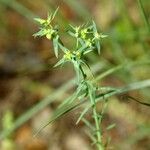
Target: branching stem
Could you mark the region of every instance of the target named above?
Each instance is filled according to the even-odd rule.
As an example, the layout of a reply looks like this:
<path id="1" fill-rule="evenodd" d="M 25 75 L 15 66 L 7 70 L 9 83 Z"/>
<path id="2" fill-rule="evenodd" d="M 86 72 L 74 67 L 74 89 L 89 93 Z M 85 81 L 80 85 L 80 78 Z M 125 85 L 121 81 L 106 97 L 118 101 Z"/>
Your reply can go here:
<path id="1" fill-rule="evenodd" d="M 97 112 L 96 105 L 95 96 L 95 92 L 96 91 L 92 90 L 92 94 L 90 90 L 89 90 L 90 101 L 91 101 L 93 111 L 92 109 L 93 113 L 93 115 L 95 123 L 95 127 L 96 131 L 95 130 L 96 134 L 96 138 L 97 140 L 96 145 L 98 150 L 104 150 L 104 148 L 102 144 L 102 137 L 100 125 L 99 116 Z M 94 89 L 93 85 L 92 84 L 90 88 L 92 89 Z"/>

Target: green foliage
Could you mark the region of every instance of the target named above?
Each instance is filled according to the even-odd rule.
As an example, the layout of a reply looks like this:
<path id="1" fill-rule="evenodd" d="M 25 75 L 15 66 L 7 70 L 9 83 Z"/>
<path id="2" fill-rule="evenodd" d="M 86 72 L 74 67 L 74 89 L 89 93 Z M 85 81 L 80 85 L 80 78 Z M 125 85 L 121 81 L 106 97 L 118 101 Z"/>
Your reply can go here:
<path id="1" fill-rule="evenodd" d="M 54 114 L 51 120 L 46 124 L 38 131 L 40 131 L 49 124 L 76 107 L 81 104 L 81 101 L 84 102 L 83 99 L 87 101 L 89 99 L 91 104 L 83 110 L 77 121 L 77 123 L 82 120 L 91 130 L 90 136 L 96 146 L 98 150 L 104 150 L 104 149 L 108 143 L 102 143 L 102 132 L 101 125 L 104 113 L 108 103 L 107 97 L 115 94 L 124 92 L 111 87 L 105 88 L 106 93 L 100 93 L 98 96 L 97 94 L 100 90 L 104 90 L 104 88 L 97 87 L 96 81 L 108 75 L 117 70 L 122 68 L 125 65 L 120 65 L 105 72 L 99 76 L 96 80 L 89 78 L 89 73 L 91 70 L 89 66 L 85 60 L 84 61 L 84 56 L 92 51 L 97 51 L 100 55 L 100 40 L 108 36 L 98 32 L 96 25 L 94 21 L 88 23 L 80 26 L 75 26 L 70 25 L 70 29 L 67 32 L 69 35 L 76 39 L 76 44 L 72 50 L 68 49 L 63 43 L 59 35 L 58 25 L 53 25 L 52 22 L 58 10 L 58 7 L 52 15 L 48 14 L 47 19 L 35 18 L 35 19 L 40 25 L 40 31 L 34 34 L 35 38 L 37 36 L 41 37 L 45 36 L 49 40 L 53 41 L 54 51 L 57 59 L 61 51 L 63 53 L 63 57 L 56 63 L 54 67 L 65 64 L 66 62 L 70 62 L 73 66 L 76 73 L 77 79 L 77 88 L 73 95 L 69 98 L 62 102 Z M 87 113 L 90 108 L 92 108 L 92 117 L 94 121 L 95 125 L 94 127 L 85 117 L 86 112 Z M 104 104 L 100 113 L 98 112 L 96 106 L 99 98 L 104 100 Z M 105 129 L 107 130 L 111 129 L 116 125 L 112 124 Z M 87 73 L 84 67 L 85 66 L 88 68 L 89 72 Z M 78 101 L 78 103 L 74 104 L 74 101 Z M 108 94 L 108 96 L 103 95 Z"/>
<path id="2" fill-rule="evenodd" d="M 58 7 L 55 12 L 52 14 L 50 14 L 48 13 L 47 19 L 35 18 L 34 20 L 40 24 L 40 28 L 39 28 L 40 30 L 32 36 L 36 36 L 34 37 L 40 36 L 38 37 L 46 36 L 46 38 L 53 41 L 54 49 L 54 51 L 57 58 L 58 56 L 58 42 L 59 44 L 58 40 L 59 42 L 58 28 L 57 26 L 53 26 L 52 23 L 53 20 L 58 10 Z"/>
<path id="3" fill-rule="evenodd" d="M 117 6 L 120 10 L 116 15 L 117 20 L 111 21 L 105 29 L 109 29 L 109 33 L 110 37 L 106 42 L 106 47 L 104 56 L 101 61 L 97 63 L 98 58 L 95 53 L 91 55 L 87 58 L 96 62 L 91 68 L 95 74 L 100 73 L 93 82 L 95 83 L 116 72 L 115 76 L 120 81 L 125 84 L 129 83 L 134 79 L 134 83 L 121 87 L 98 87 L 97 90 L 100 93 L 96 95 L 96 102 L 103 102 L 106 100 L 103 98 L 109 98 L 116 95 L 125 93 L 129 91 L 143 89 L 139 92 L 144 96 L 149 96 L 149 91 L 143 90 L 145 88 L 150 86 L 150 80 L 138 81 L 144 79 L 149 78 L 148 74 L 143 73 L 144 71 L 148 72 L 150 61 L 149 56 L 149 45 L 148 41 L 149 33 L 148 10 L 148 1 L 138 0 L 134 3 L 138 8 L 137 1 L 139 5 L 139 14 L 141 10 L 141 18 L 137 19 L 135 25 L 130 15 L 135 14 L 128 11 L 131 6 L 125 5 L 125 2 L 120 0 L 115 2 L 108 2 L 109 6 L 115 3 L 115 10 Z M 13 132 L 47 106 L 55 101 L 59 100 L 62 95 L 74 87 L 76 82 L 72 79 L 73 80 L 67 82 L 63 84 L 57 89 L 41 100 L 16 119 L 9 129 L 5 128 L 0 132 L 0 140 L 11 134 Z M 72 96 L 64 100 L 62 104 L 54 111 L 52 116 L 47 124 L 56 120 L 64 115 L 69 112 L 77 108 L 82 107 L 83 109 L 79 118 L 78 121 L 83 121 L 91 131 L 94 130 L 93 125 L 86 119 L 85 115 L 92 107 L 91 103 L 87 100 L 83 90 L 81 91 L 79 90 L 80 86 L 79 86 Z M 33 21 L 33 17 L 37 16 L 31 11 L 32 7 L 26 7 L 24 3 L 13 0 L 2 0 L 0 3 L 2 4 L 1 7 L 10 8 L 14 11 L 18 13 L 24 17 Z M 66 3 L 77 17 L 83 20 L 89 19 L 92 13 L 88 9 L 88 7 L 85 7 L 82 1 L 77 1 L 67 0 L 63 2 Z M 137 130 L 136 135 L 131 135 L 129 139 L 121 141 L 123 142 L 116 145 L 120 147 L 115 149 L 121 149 L 123 144 L 128 145 L 130 140 L 136 140 L 132 143 L 137 145 L 138 138 L 142 136 L 141 130 Z M 56 56 L 58 54 L 57 50 L 61 50 L 58 44 L 59 36 L 52 41 L 54 46 Z M 41 6 L 39 7 L 45 11 L 47 11 L 45 8 L 52 10 L 51 4 L 46 1 L 42 2 L 47 6 L 43 8 Z M 58 19 L 62 26 L 68 22 L 64 17 L 60 15 L 62 17 Z M 91 133 L 88 134 L 95 144 L 96 140 Z M 147 136 L 149 132 L 146 130 L 141 140 L 145 139 L 145 133 Z M 8 13 L 3 13 L 3 9 L 1 9 L 1 16 Z M 123 3 L 125 9 L 122 9 L 120 3 Z M 96 13 L 95 18 L 99 19 L 100 16 Z M 138 53 L 137 57 L 132 57 L 134 53 Z M 67 62 L 65 57 L 65 61 L 60 62 L 61 65 Z M 99 5 L 98 7 L 98 11 L 103 14 L 103 10 L 99 10 Z M 88 27 L 92 22 L 87 25 L 86 23 L 83 27 Z M 71 26 L 70 31 L 74 33 L 75 32 Z M 84 39 L 85 32 L 87 31 L 83 31 L 82 36 Z M 87 45 L 90 46 L 91 41 L 87 41 Z M 93 50 L 89 50 L 85 51 L 85 54 Z M 145 26 L 140 23 L 138 23 L 143 21 L 144 24 L 145 22 Z M 125 53 L 129 51 L 130 57 Z M 139 54 L 139 48 L 143 52 Z M 94 2 L 95 6 L 100 3 L 97 3 Z M 104 57 L 109 58 L 105 61 Z M 97 7 L 93 12 L 97 11 Z M 113 18 L 108 18 L 106 19 L 110 20 Z M 59 29 L 57 25 L 55 29 Z M 143 118 L 146 116 L 144 112 Z M 82 65 L 87 65 L 87 63 L 85 64 L 82 63 Z M 139 77 L 142 72 L 142 77 Z M 53 26 L 53 19 L 51 25 Z M 80 44 L 81 40 L 77 42 Z M 143 68 L 140 71 L 139 68 Z M 79 95 L 77 91 L 80 91 Z M 110 50 L 107 52 L 108 49 L 112 49 Z M 134 13 L 135 8 L 133 8 Z M 107 16 L 102 16 L 105 18 Z M 71 52 L 75 50 L 74 48 Z M 83 85 L 81 89 L 85 86 Z M 136 115 L 141 115 L 140 113 Z M 79 27 L 82 28 L 82 25 Z M 37 21 L 37 23 L 41 23 Z M 114 63 L 110 63 L 110 61 Z"/>
<path id="4" fill-rule="evenodd" d="M 68 49 L 63 43 L 60 38 L 57 25 L 53 26 L 52 21 L 57 13 L 58 7 L 54 13 L 50 15 L 48 13 L 48 16 L 46 20 L 38 18 L 35 18 L 35 22 L 36 20 L 40 25 L 40 31 L 34 34 L 35 38 L 37 36 L 41 37 L 44 36 L 48 39 L 53 41 L 54 51 L 57 58 L 59 54 L 58 51 L 62 51 L 64 55 L 63 56 L 55 65 L 54 67 L 56 67 L 65 63 L 68 62 L 72 63 L 77 75 L 77 83 L 78 87 L 76 91 L 72 96 L 71 99 L 67 100 L 62 104 L 61 103 L 60 109 L 62 113 L 66 113 L 66 111 L 62 111 L 62 110 L 66 110 L 66 106 L 67 108 L 73 101 L 77 99 L 89 98 L 92 105 L 93 114 L 95 123 L 95 127 L 93 135 L 96 140 L 94 142 L 99 150 L 103 150 L 104 148 L 102 142 L 102 137 L 101 130 L 100 126 L 101 120 L 97 111 L 96 106 L 96 87 L 88 76 L 89 76 L 86 72 L 83 66 L 86 66 L 89 70 L 90 72 L 90 67 L 84 59 L 84 56 L 88 53 L 95 50 L 100 54 L 100 41 L 101 39 L 106 37 L 106 35 L 104 35 L 98 32 L 95 22 L 93 21 L 84 25 L 76 27 L 74 27 L 70 25 L 71 28 L 67 31 L 68 34 L 76 39 L 76 45 L 75 45 L 73 50 Z M 82 119 L 83 115 L 81 115 L 79 120 L 78 121 Z"/>
<path id="5" fill-rule="evenodd" d="M 47 39 L 52 40 L 56 57 L 58 57 L 58 50 L 62 50 L 65 53 L 63 58 L 55 66 L 55 67 L 68 61 L 73 63 L 75 68 L 76 68 L 80 67 L 78 65 L 82 63 L 83 63 L 83 56 L 88 53 L 94 50 L 97 50 L 99 54 L 100 52 L 100 41 L 101 39 L 106 37 L 106 35 L 101 34 L 103 33 L 98 33 L 96 25 L 94 21 L 92 21 L 92 22 L 78 27 L 74 27 L 71 25 L 70 24 L 71 29 L 69 31 L 68 29 L 68 34 L 73 37 L 76 38 L 76 45 L 74 50 L 70 50 L 64 46 L 64 45 L 60 39 L 58 28 L 58 25 L 52 25 L 52 22 L 58 10 L 58 7 L 55 12 L 52 14 L 48 14 L 48 15 L 47 19 L 35 18 L 35 21 L 39 23 L 40 25 L 39 31 L 32 36 L 38 37 L 37 36 L 41 37 L 45 36 Z"/>

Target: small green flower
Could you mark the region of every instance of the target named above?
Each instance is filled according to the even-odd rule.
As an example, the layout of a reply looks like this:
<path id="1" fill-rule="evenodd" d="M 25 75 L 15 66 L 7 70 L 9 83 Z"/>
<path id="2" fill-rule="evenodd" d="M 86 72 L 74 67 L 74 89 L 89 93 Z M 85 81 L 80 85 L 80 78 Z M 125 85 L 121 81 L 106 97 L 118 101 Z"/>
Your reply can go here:
<path id="1" fill-rule="evenodd" d="M 96 25 L 94 21 L 93 22 L 93 26 L 92 24 L 93 33 L 92 31 L 93 35 L 93 39 L 92 37 L 93 44 L 100 55 L 100 42 L 101 38 L 103 38 L 107 37 L 107 36 L 100 33 L 98 33 Z"/>
<path id="2" fill-rule="evenodd" d="M 79 34 L 80 30 L 80 25 L 79 27 L 75 27 L 75 37 L 77 37 L 78 39 L 80 32 Z"/>
<path id="3" fill-rule="evenodd" d="M 57 27 L 53 27 L 51 24 L 51 23 L 55 16 L 58 10 L 58 7 L 55 12 L 52 14 L 48 14 L 47 19 L 35 18 L 34 20 L 38 22 L 40 25 L 40 31 L 38 31 L 37 33 L 33 34 L 33 36 L 37 37 L 35 36 L 41 36 L 39 37 L 45 36 L 49 39 L 51 39 L 55 32 L 55 36 L 57 34 L 57 30 L 54 29 Z"/>
<path id="4" fill-rule="evenodd" d="M 52 29 L 48 29 L 47 31 L 46 29 L 46 38 L 50 40 L 51 39 L 52 39 L 55 32 L 56 31 Z"/>
<path id="5" fill-rule="evenodd" d="M 77 51 L 70 52 L 72 51 L 68 50 L 64 55 L 64 58 L 67 60 L 73 60 L 71 59 L 76 60 L 81 58 L 81 52 Z"/>
<path id="6" fill-rule="evenodd" d="M 88 33 L 88 29 L 86 28 L 84 29 L 82 29 L 81 32 L 81 37 L 82 39 L 86 39 Z"/>
<path id="7" fill-rule="evenodd" d="M 64 54 L 64 58 L 68 60 L 71 60 L 72 56 L 72 54 L 69 50 Z"/>
<path id="8" fill-rule="evenodd" d="M 68 33 L 72 36 L 77 38 L 81 38 L 85 39 L 88 33 L 88 28 L 84 27 L 83 25 L 81 26 L 74 27 L 71 25 L 70 25 L 73 31 L 69 31 Z"/>
<path id="9" fill-rule="evenodd" d="M 80 59 L 81 57 L 81 52 L 77 51 L 73 51 L 73 55 L 74 54 L 76 58 Z"/>
<path id="10" fill-rule="evenodd" d="M 91 39 L 87 39 L 85 42 L 87 46 L 87 47 L 92 48 L 93 44 L 93 41 Z"/>
<path id="11" fill-rule="evenodd" d="M 95 39 L 100 39 L 100 34 L 96 32 L 94 36 Z"/>
<path id="12" fill-rule="evenodd" d="M 45 24 L 47 21 L 47 20 L 39 18 L 34 18 L 35 22 L 36 21 L 41 25 Z"/>

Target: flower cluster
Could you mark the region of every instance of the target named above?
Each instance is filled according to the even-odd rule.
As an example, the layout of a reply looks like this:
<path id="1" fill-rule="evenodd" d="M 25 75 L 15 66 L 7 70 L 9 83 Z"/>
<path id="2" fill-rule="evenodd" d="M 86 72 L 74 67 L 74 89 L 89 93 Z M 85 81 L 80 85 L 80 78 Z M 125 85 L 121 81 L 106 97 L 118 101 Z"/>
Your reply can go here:
<path id="1" fill-rule="evenodd" d="M 52 40 L 56 57 L 58 57 L 58 50 L 61 50 L 63 53 L 63 57 L 56 63 L 54 67 L 56 67 L 63 64 L 67 62 L 71 62 L 72 63 L 76 73 L 77 79 L 77 84 L 78 86 L 75 92 L 70 98 L 63 102 L 59 108 L 61 110 L 60 112 L 65 109 L 71 104 L 77 99 L 89 98 L 92 108 L 93 113 L 92 116 L 95 122 L 95 127 L 92 126 L 92 131 L 95 134 L 91 135 L 91 136 L 94 142 L 99 150 L 104 150 L 103 145 L 101 139 L 102 135 L 100 126 L 99 125 L 101 122 L 101 115 L 102 113 L 99 115 L 96 109 L 96 101 L 97 85 L 95 85 L 91 79 L 91 76 L 93 79 L 93 75 L 88 64 L 84 61 L 84 56 L 88 53 L 96 50 L 100 55 L 100 42 L 102 38 L 106 37 L 106 35 L 104 35 L 98 32 L 95 22 L 93 21 L 87 24 L 75 27 L 74 28 L 71 24 L 67 33 L 71 36 L 76 39 L 76 44 L 72 50 L 68 49 L 63 43 L 60 38 L 57 26 L 53 26 L 52 24 L 52 20 L 53 20 L 56 14 L 58 9 L 52 14 L 48 16 L 46 20 L 38 18 L 34 19 L 40 24 L 40 31 L 33 35 L 36 36 L 46 36 L 47 39 Z M 87 109 L 88 108 L 84 109 L 79 118 L 77 122 L 79 122 L 83 117 L 87 111 Z M 86 120 L 85 124 L 89 124 L 91 128 L 91 124 Z"/>
<path id="2" fill-rule="evenodd" d="M 92 23 L 88 25 L 88 24 L 77 27 L 74 27 L 70 25 L 71 26 L 71 30 L 67 32 L 69 33 L 69 34 L 77 39 L 77 47 L 79 43 L 83 46 L 84 45 L 86 45 L 86 49 L 94 50 L 96 49 L 100 55 L 100 40 L 103 38 L 107 37 L 107 36 L 100 33 L 98 33 L 96 25 L 94 21 Z"/>
<path id="3" fill-rule="evenodd" d="M 95 22 L 93 21 L 84 25 L 73 27 L 75 26 L 70 25 L 70 29 L 67 32 L 68 34 L 76 39 L 76 45 L 74 49 L 72 50 L 69 49 L 65 47 L 63 43 L 60 39 L 60 37 L 58 31 L 58 26 L 54 25 L 53 27 L 52 22 L 58 10 L 58 7 L 55 12 L 52 14 L 50 15 L 49 13 L 47 19 L 35 18 L 35 22 L 36 20 L 40 25 L 40 30 L 36 33 L 34 34 L 35 38 L 37 36 L 41 37 L 45 36 L 45 37 L 53 42 L 54 50 L 56 57 L 58 57 L 58 51 L 61 50 L 64 54 L 64 56 L 56 63 L 55 67 L 69 61 L 69 62 L 73 63 L 75 69 L 80 71 L 81 73 L 82 67 L 81 67 L 84 63 L 84 65 L 89 66 L 83 60 L 83 56 L 88 53 L 94 50 L 97 50 L 100 55 L 100 43 L 101 39 L 106 37 L 106 35 L 102 35 L 104 34 L 98 32 Z"/>
<path id="4" fill-rule="evenodd" d="M 52 14 L 48 14 L 47 19 L 36 18 L 33 20 L 37 21 L 40 25 L 39 29 L 41 29 L 36 33 L 32 35 L 35 37 L 39 37 L 37 36 L 41 37 L 45 36 L 47 39 L 52 40 L 54 47 L 54 51 L 57 58 L 58 56 L 58 49 L 59 37 L 58 30 L 58 26 L 55 25 L 54 27 L 52 24 L 52 22 L 58 10 L 58 7 L 55 12 Z"/>

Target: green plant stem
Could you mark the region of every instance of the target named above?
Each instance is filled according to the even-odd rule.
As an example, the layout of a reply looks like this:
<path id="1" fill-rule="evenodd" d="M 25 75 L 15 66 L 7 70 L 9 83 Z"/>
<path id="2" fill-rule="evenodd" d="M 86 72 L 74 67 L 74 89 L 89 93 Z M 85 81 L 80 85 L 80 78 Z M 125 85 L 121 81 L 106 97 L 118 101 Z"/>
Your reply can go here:
<path id="1" fill-rule="evenodd" d="M 96 108 L 96 105 L 97 104 L 93 105 L 93 112 L 95 123 L 96 128 L 96 132 L 97 140 L 96 145 L 98 149 L 99 150 L 104 150 L 104 149 L 102 145 L 102 140 L 101 136 L 102 138 L 101 129 L 99 124 L 99 120 Z M 95 100 L 94 99 L 94 101 L 95 101 Z"/>
<path id="2" fill-rule="evenodd" d="M 97 112 L 96 105 L 95 92 L 96 91 L 92 90 L 92 94 L 90 90 L 89 89 L 89 92 L 90 100 L 92 105 L 93 117 L 94 117 L 96 132 L 95 130 L 97 138 L 96 145 L 98 150 L 104 150 L 102 143 L 102 137 L 101 130 L 99 122 L 99 116 Z M 94 89 L 94 88 L 92 84 L 90 88 L 92 89 Z"/>
<path id="3" fill-rule="evenodd" d="M 97 112 L 96 105 L 96 96 L 94 83 L 93 85 L 91 81 L 86 81 L 86 76 L 87 78 L 86 72 L 85 74 L 84 70 L 81 65 L 79 65 L 79 69 L 81 72 L 81 74 L 79 75 L 83 76 L 79 79 L 83 79 L 86 86 L 87 86 L 88 90 L 88 91 L 85 91 L 85 93 L 86 95 L 86 92 L 89 92 L 88 93 L 92 107 L 92 110 L 95 123 L 95 127 L 96 137 L 97 137 L 96 139 L 96 143 L 95 143 L 97 147 L 98 150 L 104 150 L 102 143 L 102 137 L 100 125 L 99 118 L 99 116 Z"/>

